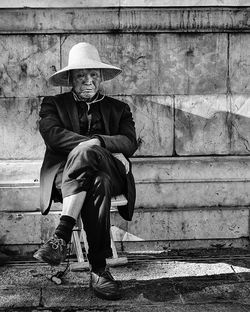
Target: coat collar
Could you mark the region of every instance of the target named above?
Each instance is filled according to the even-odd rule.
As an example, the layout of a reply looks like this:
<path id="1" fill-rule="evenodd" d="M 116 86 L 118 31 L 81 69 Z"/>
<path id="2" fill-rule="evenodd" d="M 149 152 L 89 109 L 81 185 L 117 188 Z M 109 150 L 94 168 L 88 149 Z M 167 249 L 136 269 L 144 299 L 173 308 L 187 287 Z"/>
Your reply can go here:
<path id="1" fill-rule="evenodd" d="M 79 133 L 80 133 L 80 127 L 78 113 L 77 104 L 73 94 L 73 92 L 68 92 L 66 95 L 66 99 L 64 104 L 68 113 L 72 126 L 74 132 Z M 105 130 L 105 134 L 109 135 L 110 133 L 109 125 L 110 115 L 111 106 L 109 102 L 107 97 L 102 95 L 103 94 L 99 94 L 98 99 L 100 102 L 100 110 L 103 120 Z"/>

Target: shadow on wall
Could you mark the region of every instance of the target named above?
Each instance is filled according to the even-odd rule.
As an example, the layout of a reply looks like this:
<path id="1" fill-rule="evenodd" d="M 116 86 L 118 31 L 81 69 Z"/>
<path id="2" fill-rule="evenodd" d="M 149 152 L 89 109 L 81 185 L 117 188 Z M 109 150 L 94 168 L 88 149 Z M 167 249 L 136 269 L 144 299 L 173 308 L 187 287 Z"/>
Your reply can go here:
<path id="1" fill-rule="evenodd" d="M 169 97 L 163 96 L 146 98 L 137 96 L 133 98 L 124 98 L 131 106 L 135 119 L 139 146 L 139 150 L 135 156 L 159 156 L 226 155 L 248 155 L 250 152 L 250 125 L 249 121 L 250 115 L 250 99 L 246 96 L 241 95 L 233 96 L 220 95 L 200 96 L 196 95 L 194 96 L 181 96 Z"/>

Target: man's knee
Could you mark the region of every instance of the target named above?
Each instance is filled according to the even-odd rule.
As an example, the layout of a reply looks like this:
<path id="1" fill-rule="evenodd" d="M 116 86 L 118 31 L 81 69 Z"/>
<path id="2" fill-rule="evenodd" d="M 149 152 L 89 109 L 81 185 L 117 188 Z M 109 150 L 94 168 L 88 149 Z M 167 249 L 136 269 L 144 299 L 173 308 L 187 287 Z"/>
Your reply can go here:
<path id="1" fill-rule="evenodd" d="M 100 157 L 98 151 L 95 147 L 96 146 L 83 146 L 79 145 L 73 149 L 68 156 L 67 161 L 69 163 L 71 163 L 75 161 L 79 163 L 84 163 L 84 165 L 88 164 L 95 164 L 95 165 L 100 161 Z"/>
<path id="2" fill-rule="evenodd" d="M 102 189 L 106 191 L 106 192 L 111 190 L 111 180 L 108 174 L 107 174 L 103 172 L 98 172 L 94 180 L 94 184 L 93 185 L 95 189 Z"/>

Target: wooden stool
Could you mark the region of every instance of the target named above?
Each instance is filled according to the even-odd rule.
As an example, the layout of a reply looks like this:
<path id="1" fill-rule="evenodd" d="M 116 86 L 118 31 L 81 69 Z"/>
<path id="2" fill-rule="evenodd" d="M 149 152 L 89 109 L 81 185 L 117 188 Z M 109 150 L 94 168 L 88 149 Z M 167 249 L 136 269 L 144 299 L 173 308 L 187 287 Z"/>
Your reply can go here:
<path id="1" fill-rule="evenodd" d="M 72 241 L 75 251 L 77 259 L 77 263 L 72 263 L 70 266 L 71 271 L 81 271 L 85 270 L 89 268 L 89 264 L 87 258 L 85 258 L 83 254 L 81 245 L 81 241 L 83 241 L 86 255 L 88 251 L 88 245 L 85 230 L 84 232 L 82 221 L 80 216 L 77 221 L 76 225 L 73 230 Z M 117 266 L 126 264 L 128 261 L 127 257 L 119 257 L 116 248 L 113 238 L 112 226 L 110 231 L 111 241 L 111 246 L 113 254 L 113 258 L 107 259 L 107 264 L 111 266 Z M 111 201 L 111 211 L 117 211 L 117 206 L 122 206 L 127 204 L 127 199 L 122 195 L 118 195 L 120 196 L 113 197 Z"/>

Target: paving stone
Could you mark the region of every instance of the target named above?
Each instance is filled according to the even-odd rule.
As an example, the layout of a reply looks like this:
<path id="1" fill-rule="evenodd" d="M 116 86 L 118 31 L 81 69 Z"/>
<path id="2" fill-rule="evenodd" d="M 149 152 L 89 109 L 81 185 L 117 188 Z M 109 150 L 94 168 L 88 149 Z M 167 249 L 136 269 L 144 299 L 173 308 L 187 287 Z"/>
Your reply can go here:
<path id="1" fill-rule="evenodd" d="M 39 305 L 40 297 L 40 289 L 37 287 L 29 288 L 31 287 L 17 286 L 12 287 L 10 286 L 0 286 L 0 308 L 5 308 L 9 307 L 13 308 L 20 307 L 34 307 Z"/>

